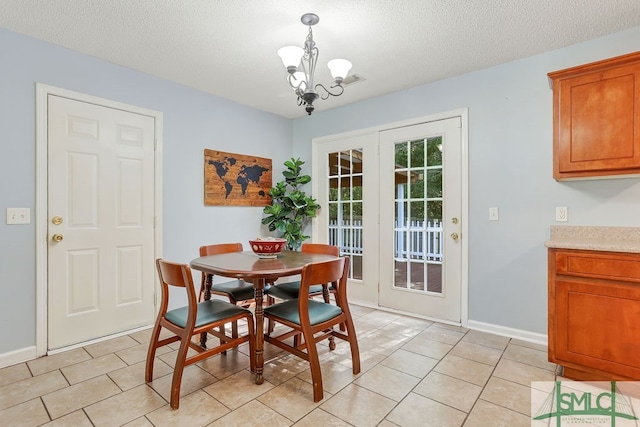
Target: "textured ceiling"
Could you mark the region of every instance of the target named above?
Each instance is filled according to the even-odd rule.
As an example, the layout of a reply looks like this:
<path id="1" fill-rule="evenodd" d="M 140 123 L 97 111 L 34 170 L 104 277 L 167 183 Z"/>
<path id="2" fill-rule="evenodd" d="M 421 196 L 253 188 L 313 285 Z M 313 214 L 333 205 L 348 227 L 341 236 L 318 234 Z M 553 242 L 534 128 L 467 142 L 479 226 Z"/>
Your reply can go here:
<path id="1" fill-rule="evenodd" d="M 354 63 L 351 71 L 367 79 L 347 87 L 342 97 L 316 102 L 316 112 L 537 54 L 640 25 L 640 0 L 319 0 L 315 1 L 293 0 L 0 0 L 0 26 L 33 37 L 194 88 L 288 118 L 304 115 L 286 81 L 284 68 L 276 52 L 280 47 L 291 44 L 302 45 L 308 29 L 299 20 L 304 12 L 319 14 L 320 22 L 314 28 L 314 37 L 320 50 L 316 82 L 331 82 L 325 62 L 335 57 L 345 57 Z"/>

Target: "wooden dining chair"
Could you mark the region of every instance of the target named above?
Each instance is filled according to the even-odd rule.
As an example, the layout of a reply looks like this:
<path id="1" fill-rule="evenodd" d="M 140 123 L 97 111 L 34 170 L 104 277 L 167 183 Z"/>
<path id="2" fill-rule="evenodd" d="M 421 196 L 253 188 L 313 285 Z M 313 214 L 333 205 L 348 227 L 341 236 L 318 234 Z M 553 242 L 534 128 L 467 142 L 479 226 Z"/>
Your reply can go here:
<path id="1" fill-rule="evenodd" d="M 213 300 L 197 303 L 191 268 L 185 264 L 172 263 L 158 258 L 156 264 L 161 286 L 162 296 L 161 304 L 153 330 L 147 354 L 145 374 L 145 381 L 150 383 L 153 379 L 154 360 L 157 348 L 180 340 L 180 346 L 176 357 L 170 395 L 170 407 L 178 410 L 183 369 L 187 366 L 230 349 L 248 341 L 249 345 L 251 372 L 255 371 L 255 331 L 253 315 L 248 309 L 220 300 Z M 186 289 L 188 306 L 168 310 L 169 302 L 169 286 Z M 230 336 L 224 333 L 224 325 L 243 319 L 247 321 L 248 334 L 237 337 Z M 207 349 L 192 341 L 192 337 L 203 333 L 210 333 L 220 339 L 220 345 Z M 163 327 L 173 333 L 170 337 L 159 339 Z M 189 348 L 195 350 L 197 354 L 187 357 Z"/>
<path id="2" fill-rule="evenodd" d="M 227 297 L 232 304 L 242 304 L 254 301 L 254 291 L 252 283 L 248 283 L 240 279 L 219 283 L 212 284 L 210 292 L 213 294 Z M 222 243 L 203 246 L 199 248 L 200 257 L 205 256 L 236 252 L 243 252 L 243 247 L 242 243 Z M 205 294 L 206 274 L 202 273 L 200 293 L 200 300 L 203 301 Z"/>
<path id="3" fill-rule="evenodd" d="M 275 302 L 274 299 L 289 300 L 298 298 L 300 289 L 300 280 L 282 283 L 278 283 L 270 287 L 267 294 L 267 304 L 271 305 Z M 337 257 L 339 256 L 339 247 L 327 244 L 311 243 L 303 243 L 301 247 L 301 252 L 331 255 Z M 319 295 L 324 295 L 325 302 L 329 303 L 329 292 L 335 291 L 325 284 L 318 284 L 310 287 L 308 294 L 311 297 Z"/>
<path id="4" fill-rule="evenodd" d="M 264 310 L 264 317 L 285 326 L 286 330 L 276 336 L 265 336 L 265 341 L 308 361 L 310 365 L 313 387 L 314 403 L 323 399 L 323 389 L 321 369 L 316 344 L 325 339 L 330 338 L 330 350 L 335 349 L 335 344 L 331 339 L 335 337 L 349 342 L 352 360 L 353 374 L 358 374 L 360 370 L 360 358 L 358 344 L 354 326 L 347 299 L 347 280 L 349 268 L 349 258 L 342 257 L 332 260 L 307 264 L 302 270 L 300 286 L 300 295 L 306 295 L 311 286 L 330 283 L 335 290 L 335 303 L 306 298 L 299 298 L 268 306 Z M 334 330 L 334 326 L 344 324 L 346 331 Z M 290 337 L 300 337 L 290 344 Z"/>
<path id="5" fill-rule="evenodd" d="M 254 302 L 254 291 L 253 284 L 240 279 L 236 279 L 220 283 L 212 284 L 208 295 L 205 295 L 207 291 L 206 286 L 207 274 L 203 272 L 201 276 L 201 284 L 199 297 L 199 301 L 203 301 L 210 298 L 210 295 L 217 295 L 222 296 L 227 298 L 231 304 L 247 307 Z M 205 256 L 236 252 L 243 252 L 243 245 L 240 243 L 224 243 L 220 244 L 214 244 L 200 247 L 199 251 L 200 257 Z M 232 336 L 238 336 L 237 322 L 232 323 Z M 203 338 L 201 345 L 206 346 L 206 339 Z"/>
<path id="6" fill-rule="evenodd" d="M 270 283 L 269 287 L 266 291 L 266 301 L 267 305 L 273 305 L 277 299 L 282 300 L 290 300 L 298 298 L 300 289 L 300 280 L 296 280 L 282 283 Z M 339 247 L 333 245 L 316 243 L 303 243 L 301 247 L 301 252 L 321 254 L 331 255 L 337 257 L 339 256 Z M 326 303 L 329 303 L 330 293 L 335 290 L 329 287 L 327 283 L 310 286 L 308 296 L 313 297 L 322 295 Z M 267 334 L 272 333 L 274 328 L 274 322 L 269 319 L 267 327 Z M 341 326 L 341 330 L 344 330 L 344 326 Z"/>

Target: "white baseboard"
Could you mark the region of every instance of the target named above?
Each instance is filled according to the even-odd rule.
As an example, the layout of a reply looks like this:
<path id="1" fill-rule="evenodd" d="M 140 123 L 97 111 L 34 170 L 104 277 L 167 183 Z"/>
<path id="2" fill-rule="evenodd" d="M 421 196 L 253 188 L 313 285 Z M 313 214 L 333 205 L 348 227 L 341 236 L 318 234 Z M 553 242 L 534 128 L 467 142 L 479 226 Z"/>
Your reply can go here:
<path id="1" fill-rule="evenodd" d="M 38 358 L 36 346 L 32 346 L 2 354 L 0 354 L 0 368 L 6 367 Z M 57 349 L 46 351 L 44 355 L 51 355 L 96 343 L 122 336 L 152 328 L 154 324 L 151 324 L 126 331 L 84 342 Z"/>
<path id="2" fill-rule="evenodd" d="M 36 358 L 36 346 L 32 346 L 21 349 L 16 350 L 6 353 L 0 354 L 0 368 L 6 367 L 27 361 L 32 360 Z"/>
<path id="3" fill-rule="evenodd" d="M 491 333 L 497 335 L 518 339 L 529 342 L 546 346 L 548 345 L 548 335 L 531 332 L 507 327 L 499 325 L 492 324 L 471 320 L 469 320 L 467 324 L 468 329 Z"/>
<path id="4" fill-rule="evenodd" d="M 152 328 L 155 325 L 151 324 L 125 331 L 109 335 L 91 340 L 71 345 L 64 347 L 53 349 L 48 350 L 47 355 L 52 355 L 60 353 L 78 348 L 112 339 L 130 334 Z"/>
<path id="5" fill-rule="evenodd" d="M 435 318 L 416 314 L 408 312 L 387 307 L 382 307 L 370 302 L 356 299 L 357 300 L 350 300 L 349 303 L 363 307 L 375 309 L 381 311 L 403 315 L 440 323 L 453 325 L 456 326 L 460 326 L 460 323 L 453 322 Z"/>
<path id="6" fill-rule="evenodd" d="M 468 320 L 466 325 L 462 325 L 470 329 L 485 332 L 529 342 L 546 346 L 548 345 L 548 335 L 542 334 L 516 329 L 503 326 L 476 321 L 472 320 Z M 369 302 L 358 300 L 349 301 L 356 305 L 379 310 L 411 316 L 442 323 L 453 323 L 400 311 L 378 306 Z"/>

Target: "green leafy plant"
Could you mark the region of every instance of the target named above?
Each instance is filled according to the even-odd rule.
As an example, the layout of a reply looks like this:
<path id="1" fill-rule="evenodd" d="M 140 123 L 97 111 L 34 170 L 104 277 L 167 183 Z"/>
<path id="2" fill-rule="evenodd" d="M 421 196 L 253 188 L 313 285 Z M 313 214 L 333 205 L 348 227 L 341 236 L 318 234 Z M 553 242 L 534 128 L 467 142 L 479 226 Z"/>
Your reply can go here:
<path id="1" fill-rule="evenodd" d="M 312 218 L 316 216 L 320 208 L 315 199 L 305 193 L 298 187 L 310 182 L 311 176 L 302 174 L 302 165 L 306 163 L 299 159 L 292 158 L 284 163 L 285 169 L 282 173 L 285 179 L 270 189 L 269 193 L 272 198 L 272 203 L 264 208 L 263 212 L 266 216 L 262 220 L 262 224 L 268 225 L 269 231 L 277 231 L 281 233 L 281 237 L 287 239 L 287 250 L 298 250 L 304 240 L 311 237 L 303 234 L 304 229 Z"/>

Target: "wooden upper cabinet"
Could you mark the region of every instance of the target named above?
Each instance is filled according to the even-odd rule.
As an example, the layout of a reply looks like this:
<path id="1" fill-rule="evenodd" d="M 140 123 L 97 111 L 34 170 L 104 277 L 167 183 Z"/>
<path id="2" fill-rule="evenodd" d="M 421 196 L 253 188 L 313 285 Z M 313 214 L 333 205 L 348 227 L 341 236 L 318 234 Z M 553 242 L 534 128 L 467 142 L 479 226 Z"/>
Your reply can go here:
<path id="1" fill-rule="evenodd" d="M 609 177 L 620 175 L 640 174 L 640 76 L 640 52 L 629 54 L 593 63 L 549 73 L 553 86 L 554 140 L 554 178 L 558 180 L 586 178 Z"/>

